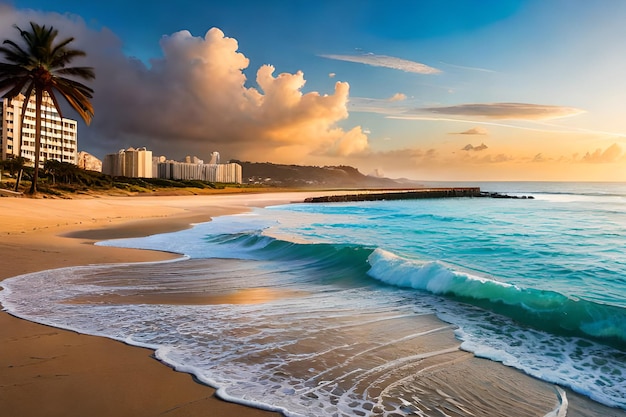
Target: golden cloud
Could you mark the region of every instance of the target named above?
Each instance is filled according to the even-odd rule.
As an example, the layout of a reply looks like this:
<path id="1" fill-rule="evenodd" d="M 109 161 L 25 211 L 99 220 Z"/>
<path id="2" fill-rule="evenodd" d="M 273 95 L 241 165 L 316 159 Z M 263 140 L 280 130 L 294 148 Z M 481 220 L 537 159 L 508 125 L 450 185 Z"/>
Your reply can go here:
<path id="1" fill-rule="evenodd" d="M 572 116 L 584 113 L 581 109 L 570 107 L 537 104 L 519 103 L 475 103 L 471 104 L 462 104 L 453 106 L 441 107 L 434 107 L 419 109 L 420 112 L 426 112 L 450 116 L 477 116 L 492 119 L 527 120 L 542 120 L 559 118 Z"/>

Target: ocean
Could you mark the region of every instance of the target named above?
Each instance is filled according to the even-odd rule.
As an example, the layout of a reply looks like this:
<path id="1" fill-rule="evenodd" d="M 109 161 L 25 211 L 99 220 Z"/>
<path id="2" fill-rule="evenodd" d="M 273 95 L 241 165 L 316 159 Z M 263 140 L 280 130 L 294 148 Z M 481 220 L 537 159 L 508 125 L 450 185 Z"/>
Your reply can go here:
<path id="1" fill-rule="evenodd" d="M 294 416 L 374 416 L 567 415 L 569 390 L 605 406 L 616 416 L 626 416 L 626 183 L 495 183 L 427 184 L 431 186 L 480 186 L 482 190 L 535 197 L 531 199 L 462 198 L 313 204 L 299 203 L 255 209 L 248 213 L 220 217 L 182 231 L 139 238 L 104 241 L 100 245 L 164 250 L 184 255 L 180 260 L 156 263 L 96 265 L 58 269 L 11 278 L 2 282 L 0 301 L 9 313 L 33 321 L 154 349 L 158 359 L 216 388 L 221 398 Z"/>

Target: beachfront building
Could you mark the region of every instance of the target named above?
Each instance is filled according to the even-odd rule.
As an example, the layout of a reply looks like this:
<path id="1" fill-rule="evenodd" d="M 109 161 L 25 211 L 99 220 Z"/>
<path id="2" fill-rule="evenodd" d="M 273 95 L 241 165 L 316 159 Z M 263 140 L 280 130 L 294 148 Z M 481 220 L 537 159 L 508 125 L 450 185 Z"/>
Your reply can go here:
<path id="1" fill-rule="evenodd" d="M 21 94 L 11 100 L 5 98 L 0 101 L 0 116 L 1 120 L 0 139 L 1 160 L 20 156 L 34 163 L 35 157 L 35 125 L 36 111 L 35 98 L 31 97 L 26 104 L 26 110 L 22 126 L 20 126 L 21 116 L 26 97 Z M 46 160 L 55 160 L 75 164 L 77 163 L 77 122 L 71 119 L 61 118 L 48 94 L 44 93 L 43 102 L 41 108 L 41 131 L 40 160 L 42 165 Z"/>
<path id="2" fill-rule="evenodd" d="M 131 147 L 130 148 L 121 150 L 114 154 L 107 154 L 103 160 L 102 169 L 103 173 L 113 176 L 117 176 L 141 178 L 153 178 L 153 170 L 152 151 L 147 150 L 145 147 L 136 149 Z"/>
<path id="3" fill-rule="evenodd" d="M 220 156 L 219 152 L 215 151 L 210 154 L 211 158 L 209 164 L 220 164 Z"/>
<path id="4" fill-rule="evenodd" d="M 158 178 L 177 180 L 198 180 L 210 182 L 231 183 L 242 184 L 242 169 L 241 165 L 235 163 L 219 164 L 198 164 L 172 161 L 158 162 L 156 171 Z"/>
<path id="5" fill-rule="evenodd" d="M 87 170 L 102 172 L 102 161 L 93 155 L 89 153 L 84 151 L 79 151 L 77 158 L 77 166 L 82 169 Z"/>

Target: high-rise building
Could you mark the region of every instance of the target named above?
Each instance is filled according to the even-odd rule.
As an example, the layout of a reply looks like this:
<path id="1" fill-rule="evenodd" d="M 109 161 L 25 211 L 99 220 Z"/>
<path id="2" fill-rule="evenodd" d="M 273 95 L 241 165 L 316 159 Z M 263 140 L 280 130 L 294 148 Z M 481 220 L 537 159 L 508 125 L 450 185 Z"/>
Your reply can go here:
<path id="1" fill-rule="evenodd" d="M 220 164 L 220 156 L 219 152 L 215 151 L 210 154 L 211 158 L 209 164 L 211 165 Z"/>
<path id="2" fill-rule="evenodd" d="M 235 163 L 221 164 L 197 164 L 173 161 L 157 162 L 157 169 L 156 170 L 158 178 L 177 180 L 199 180 L 211 182 L 232 183 L 242 184 L 242 169 L 241 165 Z"/>
<path id="3" fill-rule="evenodd" d="M 0 116 L 1 120 L 0 141 L 1 159 L 5 159 L 20 156 L 34 162 L 35 158 L 35 143 L 37 139 L 35 133 L 36 106 L 34 96 L 28 100 L 23 123 L 20 130 L 20 121 L 25 99 L 21 94 L 11 100 L 3 98 L 0 102 Z M 42 164 L 47 160 L 55 160 L 75 164 L 77 163 L 77 121 L 60 117 L 51 98 L 45 92 L 41 108 L 41 127 L 40 160 Z"/>
<path id="4" fill-rule="evenodd" d="M 105 155 L 102 166 L 102 173 L 114 176 L 118 176 L 142 178 L 153 178 L 153 170 L 152 151 L 147 150 L 145 147 L 136 149 L 131 147 L 127 149 L 121 149 L 118 153 Z"/>

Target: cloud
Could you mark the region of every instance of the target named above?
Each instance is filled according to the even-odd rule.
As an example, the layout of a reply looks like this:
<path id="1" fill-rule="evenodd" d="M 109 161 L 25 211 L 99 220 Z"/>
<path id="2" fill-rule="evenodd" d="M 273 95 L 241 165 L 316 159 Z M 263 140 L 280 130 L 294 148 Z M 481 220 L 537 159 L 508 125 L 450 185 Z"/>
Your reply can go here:
<path id="1" fill-rule="evenodd" d="M 360 112 L 381 114 L 389 116 L 392 115 L 401 116 L 407 112 L 407 106 L 403 102 L 401 93 L 398 93 L 386 99 L 356 97 L 350 97 L 349 104 L 349 110 L 352 112 Z"/>
<path id="2" fill-rule="evenodd" d="M 456 133 L 451 133 L 453 134 L 472 135 L 487 135 L 489 131 L 485 128 L 479 127 L 475 127 L 465 131 Z"/>
<path id="3" fill-rule="evenodd" d="M 495 163 L 503 163 L 513 161 L 516 159 L 512 156 L 501 153 L 500 154 L 494 155 L 487 155 L 481 158 L 478 162 L 488 164 Z"/>
<path id="4" fill-rule="evenodd" d="M 274 66 L 264 65 L 257 69 L 255 83 L 250 83 L 243 71 L 249 67 L 249 59 L 240 51 L 237 40 L 226 36 L 220 29 L 212 28 L 203 36 L 195 36 L 184 30 L 161 38 L 162 57 L 152 59 L 149 65 L 123 54 L 121 41 L 107 29 L 96 31 L 89 28 L 82 19 L 72 16 L 8 10 L 0 19 L 0 39 L 16 38 L 17 32 L 11 24 L 26 25 L 29 19 L 61 29 L 60 38 L 75 37 L 74 46 L 87 52 L 87 57 L 79 63 L 94 67 L 97 79 L 90 85 L 95 89 L 94 100 L 95 116 L 90 128 L 79 126 L 79 147 L 99 156 L 127 146 L 146 146 L 155 153 L 177 158 L 188 154 L 205 155 L 217 149 L 224 157 L 263 161 L 299 163 L 309 155 L 347 155 L 353 152 L 362 152 L 368 148 L 368 139 L 359 126 L 343 129 L 336 124 L 348 117 L 349 84 L 337 81 L 329 92 L 303 91 L 306 81 L 302 72 L 276 74 Z M 75 114 L 68 110 L 65 115 L 75 119 Z"/>
<path id="5" fill-rule="evenodd" d="M 582 158 L 582 162 L 593 163 L 610 163 L 617 162 L 625 156 L 622 151 L 621 147 L 614 143 L 605 150 L 597 149 L 592 153 L 587 152 Z"/>
<path id="6" fill-rule="evenodd" d="M 483 143 L 481 143 L 481 145 L 476 146 L 469 144 L 468 144 L 460 150 L 467 151 L 482 151 L 489 148 L 488 147 L 488 146 Z"/>
<path id="7" fill-rule="evenodd" d="M 334 78 L 336 77 L 336 73 L 329 73 L 328 76 L 330 78 Z"/>
<path id="8" fill-rule="evenodd" d="M 337 55 L 331 54 L 319 55 L 325 58 L 356 63 L 359 63 L 372 66 L 389 68 L 399 70 L 406 72 L 422 74 L 437 74 L 442 72 L 440 70 L 421 63 L 400 58 L 383 55 L 370 54 L 354 55 Z"/>
<path id="9" fill-rule="evenodd" d="M 407 99 L 407 97 L 405 94 L 401 93 L 396 93 L 388 99 L 388 101 L 393 102 L 403 101 Z"/>
<path id="10" fill-rule="evenodd" d="M 440 63 L 454 68 L 462 69 L 472 71 L 484 72 L 489 73 L 494 73 L 497 72 L 489 69 L 488 69 L 476 67 L 465 66 L 452 64 L 441 61 L 440 62 Z"/>
<path id="11" fill-rule="evenodd" d="M 559 106 L 522 103 L 477 103 L 473 104 L 462 104 L 453 106 L 441 107 L 434 107 L 419 109 L 421 111 L 444 115 L 469 116 L 478 116 L 493 119 L 532 120 L 539 120 L 552 119 L 572 116 L 583 113 L 584 111 L 576 108 Z"/>

